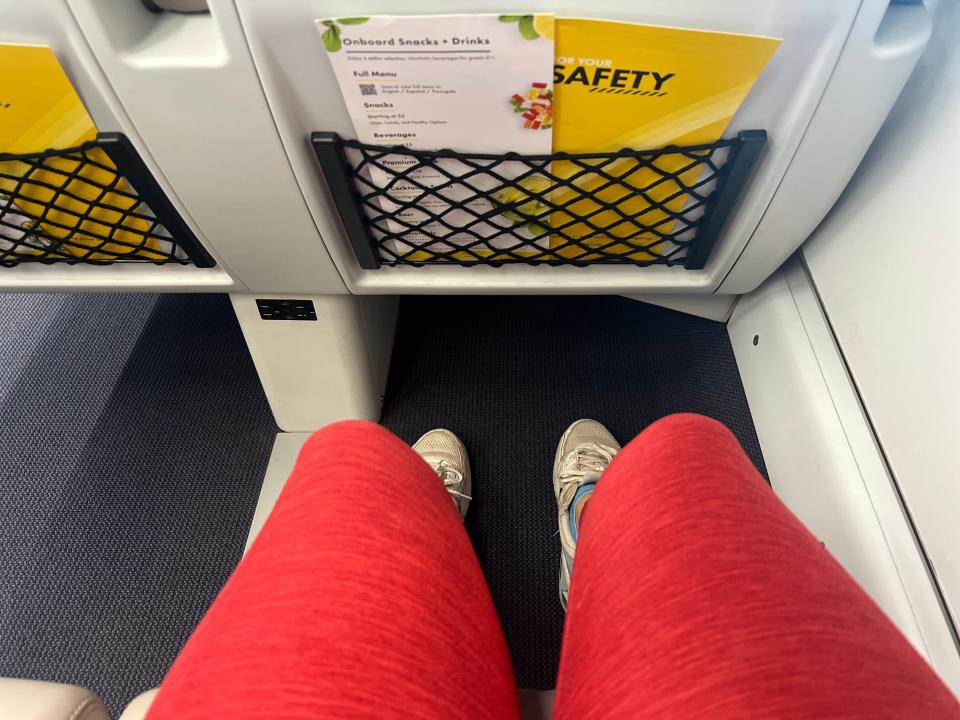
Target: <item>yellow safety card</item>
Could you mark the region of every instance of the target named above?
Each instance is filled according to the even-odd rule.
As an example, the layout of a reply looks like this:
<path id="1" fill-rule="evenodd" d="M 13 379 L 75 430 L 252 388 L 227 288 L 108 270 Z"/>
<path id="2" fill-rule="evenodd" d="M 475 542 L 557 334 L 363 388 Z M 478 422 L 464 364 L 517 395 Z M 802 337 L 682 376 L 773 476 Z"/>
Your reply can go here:
<path id="1" fill-rule="evenodd" d="M 128 213 L 138 202 L 122 179 L 117 178 L 112 161 L 99 147 L 86 152 L 90 162 L 55 156 L 44 159 L 40 165 L 15 159 L 0 161 L 0 213 L 11 205 L 11 197 L 18 213 L 27 218 L 44 218 L 36 223 L 45 236 L 65 240 L 56 249 L 59 253 L 96 260 L 112 259 L 119 255 L 133 255 L 148 259 L 163 259 L 165 255 L 148 251 L 160 249 L 156 240 L 149 236 L 150 222 Z M 0 44 L 0 153 L 26 154 L 77 146 L 96 137 L 97 128 L 51 48 L 37 45 Z M 19 245 L 15 254 L 46 254 L 47 250 L 33 249 Z M 110 253 L 89 253 L 92 246 Z M 118 241 L 104 243 L 104 235 Z"/>
<path id="2" fill-rule="evenodd" d="M 555 44 L 553 150 L 573 152 L 611 152 L 625 148 L 644 150 L 671 145 L 698 145 L 717 141 L 781 41 L 773 38 L 596 20 L 558 17 L 555 21 Z M 629 245 L 607 247 L 606 252 L 634 253 L 636 259 L 643 259 L 634 247 L 655 242 L 659 236 L 649 232 L 637 237 L 638 225 L 623 219 L 625 214 L 668 235 L 674 224 L 672 213 L 679 212 L 690 199 L 681 186 L 694 183 L 703 167 L 681 172 L 691 160 L 674 154 L 657 160 L 655 169 L 639 169 L 637 160 L 625 159 L 603 168 L 606 173 L 626 179 L 631 187 L 652 186 L 647 195 L 654 203 L 633 195 L 620 183 L 604 188 L 605 181 L 596 175 L 576 183 L 578 190 L 560 189 L 551 196 L 554 203 L 571 202 L 571 213 L 555 212 L 550 221 L 554 228 L 566 224 L 564 232 L 594 247 L 605 245 L 612 239 L 630 237 Z M 569 162 L 554 162 L 552 172 L 561 177 L 570 177 L 581 168 Z M 571 224 L 571 220 L 589 216 L 592 225 L 607 229 L 606 238 L 585 224 Z M 607 203 L 615 203 L 618 209 L 596 212 Z M 656 182 L 674 173 L 677 180 Z"/>

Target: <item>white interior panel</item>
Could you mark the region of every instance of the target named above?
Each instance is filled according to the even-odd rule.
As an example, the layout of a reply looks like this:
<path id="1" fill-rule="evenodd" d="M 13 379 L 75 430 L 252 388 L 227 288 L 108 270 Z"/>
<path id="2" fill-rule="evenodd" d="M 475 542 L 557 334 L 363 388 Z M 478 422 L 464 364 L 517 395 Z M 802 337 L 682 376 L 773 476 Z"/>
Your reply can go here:
<path id="1" fill-rule="evenodd" d="M 47 265 L 25 263 L 17 267 L 0 269 L 0 288 L 17 290 L 122 289 L 163 291 L 227 290 L 236 286 L 229 273 L 229 265 L 198 226 L 158 165 L 135 124 L 128 116 L 108 83 L 64 0 L 0 0 L 0 42 L 47 45 L 52 47 L 60 63 L 73 83 L 99 130 L 123 132 L 131 141 L 167 196 L 217 262 L 218 268 L 208 269 L 180 266 L 157 266 L 145 264 L 118 264 L 113 266 Z"/>
<path id="2" fill-rule="evenodd" d="M 209 0 L 210 14 L 151 13 L 136 0 L 67 0 L 100 66 L 143 139 L 207 239 L 228 264 L 232 275 L 253 292 L 311 293 L 342 293 L 346 290 L 321 241 L 281 146 L 231 0 Z"/>
<path id="3" fill-rule="evenodd" d="M 829 86 L 804 134 L 803 139 L 759 225 L 720 289 L 724 293 L 747 293 L 777 267 L 810 235 L 843 191 L 900 92 L 930 38 L 932 26 L 928 5 L 921 2 L 900 2 L 885 7 L 865 3 L 831 78 Z"/>
<path id="4" fill-rule="evenodd" d="M 705 270 L 687 271 L 679 268 L 595 266 L 588 268 L 528 266 L 466 268 L 435 266 L 427 268 L 399 267 L 360 271 L 329 201 L 307 138 L 314 130 L 354 134 L 315 24 L 316 18 L 368 14 L 430 14 L 464 12 L 516 12 L 517 4 L 508 0 L 411 0 L 400 5 L 394 0 L 368 0 L 358 3 L 339 0 L 288 0 L 280 4 L 248 0 L 235 0 L 282 139 L 320 231 L 351 291 L 366 293 L 415 292 L 506 292 L 529 293 L 590 292 L 712 292 L 746 245 L 785 172 L 828 83 L 861 5 L 868 10 L 865 22 L 879 23 L 888 3 L 884 0 L 811 0 L 772 3 L 767 0 L 729 0 L 720 4 L 709 0 L 647 0 L 641 4 L 617 0 L 528 0 L 525 10 L 781 37 L 784 41 L 729 127 L 728 134 L 753 127 L 768 130 L 769 145 L 740 205 Z M 783 240 L 796 246 L 803 238 L 789 235 Z M 876 89 L 865 86 L 861 91 L 866 96 Z"/>
<path id="5" fill-rule="evenodd" d="M 862 406 L 809 279 L 799 263 L 792 263 L 785 273 L 777 272 L 760 289 L 740 300 L 727 326 L 773 489 L 782 500 L 826 546 L 940 674 L 955 693 L 960 691 L 960 658 L 934 582 L 928 570 Z"/>
<path id="6" fill-rule="evenodd" d="M 265 319 L 260 315 L 255 295 L 232 293 L 231 301 L 278 427 L 289 432 L 313 431 L 335 421 L 352 418 L 376 421 L 380 416 L 395 331 L 398 306 L 397 297 L 360 297 L 344 294 L 290 298 L 311 301 L 317 318 L 313 321 Z"/>
<path id="7" fill-rule="evenodd" d="M 860 169 L 836 207 L 803 252 L 851 372 L 955 618 L 960 614 L 960 557 L 957 510 L 960 505 L 960 458 L 956 447 L 960 422 L 960 343 L 956 318 L 960 295 L 955 272 L 960 260 L 956 212 L 958 202 L 957 179 L 960 149 L 960 4 L 945 1 L 938 6 L 933 41 Z"/>

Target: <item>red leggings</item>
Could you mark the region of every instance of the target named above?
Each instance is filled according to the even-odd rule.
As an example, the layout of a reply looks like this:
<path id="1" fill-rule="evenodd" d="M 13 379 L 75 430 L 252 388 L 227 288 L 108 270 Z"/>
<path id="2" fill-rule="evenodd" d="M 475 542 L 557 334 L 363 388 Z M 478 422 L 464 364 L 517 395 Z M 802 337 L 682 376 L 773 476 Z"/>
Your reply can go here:
<path id="1" fill-rule="evenodd" d="M 628 445 L 603 475 L 585 515 L 577 551 L 554 714 L 561 718 L 684 718 L 809 717 L 926 718 L 960 717 L 960 705 L 884 614 L 771 491 L 724 426 L 688 414 L 660 420 Z M 317 432 L 306 445 L 270 519 L 168 673 L 149 715 L 151 719 L 355 718 L 516 718 L 519 702 L 505 642 L 482 572 L 456 510 L 435 474 L 408 446 L 378 425 L 344 421 Z"/>

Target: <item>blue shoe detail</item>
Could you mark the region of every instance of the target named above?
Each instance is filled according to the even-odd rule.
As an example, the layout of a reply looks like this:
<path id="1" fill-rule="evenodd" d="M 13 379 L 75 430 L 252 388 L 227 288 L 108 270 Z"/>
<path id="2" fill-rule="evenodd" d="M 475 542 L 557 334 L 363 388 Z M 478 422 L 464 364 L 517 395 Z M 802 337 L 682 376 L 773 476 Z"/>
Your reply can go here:
<path id="1" fill-rule="evenodd" d="M 576 510 L 581 500 L 586 496 L 592 493 L 596 486 L 596 481 L 589 481 L 581 484 L 573 498 L 568 510 L 568 521 L 574 541 L 578 540 L 578 531 Z"/>

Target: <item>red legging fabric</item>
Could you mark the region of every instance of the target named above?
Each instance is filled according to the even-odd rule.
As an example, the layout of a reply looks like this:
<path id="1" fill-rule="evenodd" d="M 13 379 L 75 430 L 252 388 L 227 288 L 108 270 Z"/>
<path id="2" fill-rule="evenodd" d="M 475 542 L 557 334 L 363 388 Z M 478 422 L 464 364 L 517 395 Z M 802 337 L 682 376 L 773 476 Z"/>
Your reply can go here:
<path id="1" fill-rule="evenodd" d="M 712 718 L 799 717 L 928 718 L 960 717 L 960 705 L 882 612 L 770 490 L 725 427 L 699 416 L 681 415 L 660 420 L 628 445 L 603 475 L 584 517 L 578 546 L 558 682 L 555 718 Z M 345 421 L 319 431 L 308 442 L 269 520 L 169 672 L 148 716 L 153 720 L 288 718 L 516 718 L 519 706 L 506 644 L 481 570 L 455 508 L 432 470 L 405 444 L 378 425 Z"/>

